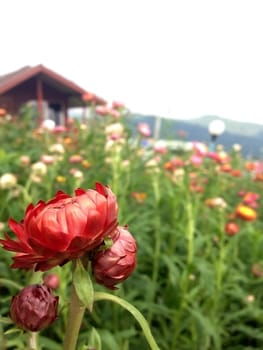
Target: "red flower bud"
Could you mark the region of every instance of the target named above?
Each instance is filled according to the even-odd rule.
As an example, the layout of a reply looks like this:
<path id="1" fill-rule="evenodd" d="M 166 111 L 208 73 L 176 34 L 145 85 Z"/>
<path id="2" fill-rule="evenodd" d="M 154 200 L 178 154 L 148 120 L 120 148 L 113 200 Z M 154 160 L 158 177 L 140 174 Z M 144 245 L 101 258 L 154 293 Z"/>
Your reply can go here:
<path id="1" fill-rule="evenodd" d="M 36 332 L 48 327 L 54 322 L 57 317 L 58 301 L 59 298 L 52 295 L 51 291 L 48 287 L 41 285 L 30 285 L 21 290 L 16 296 L 12 298 L 10 310 L 10 317 L 15 324 L 20 328 L 27 331 L 31 331 Z"/>
<path id="2" fill-rule="evenodd" d="M 108 249 L 102 251 L 98 251 L 93 260 L 93 271 L 96 282 L 103 285 L 108 288 L 113 290 L 118 288 L 114 286 L 128 278 L 133 271 L 136 265 L 136 251 L 137 249 L 135 240 L 128 230 L 124 227 L 117 227 L 118 234 L 113 239 L 113 245 Z"/>
<path id="3" fill-rule="evenodd" d="M 58 192 L 55 197 L 48 202 L 41 201 L 35 206 L 32 204 L 27 208 L 24 219 L 19 223 L 10 218 L 9 225 L 11 229 L 17 237 L 17 240 L 13 240 L 6 233 L 5 240 L 0 240 L 6 250 L 13 251 L 17 253 L 14 258 L 13 268 L 20 268 L 29 269 L 35 267 L 35 270 L 40 270 L 44 271 L 58 265 L 62 265 L 68 261 L 74 259 L 79 258 L 87 252 L 92 250 L 101 244 L 107 235 L 108 236 L 117 228 L 117 215 L 118 209 L 116 199 L 114 195 L 109 188 L 97 183 L 95 191 L 91 189 L 87 191 L 80 189 L 76 190 L 73 197 L 62 192 Z"/>
<path id="4" fill-rule="evenodd" d="M 236 235 L 239 231 L 240 230 L 239 225 L 235 222 L 230 221 L 226 223 L 225 227 L 225 231 L 227 235 L 232 236 Z"/>

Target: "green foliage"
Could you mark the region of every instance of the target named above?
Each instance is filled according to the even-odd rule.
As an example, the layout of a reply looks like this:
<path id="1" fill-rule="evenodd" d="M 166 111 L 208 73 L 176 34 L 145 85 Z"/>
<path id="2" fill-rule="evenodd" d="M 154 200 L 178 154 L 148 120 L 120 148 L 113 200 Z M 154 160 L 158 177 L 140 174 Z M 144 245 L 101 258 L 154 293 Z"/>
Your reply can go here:
<path id="1" fill-rule="evenodd" d="M 75 188 L 94 188 L 95 181 L 109 185 L 117 197 L 119 205 L 119 225 L 127 225 L 137 241 L 138 250 L 136 271 L 112 293 L 123 298 L 138 308 L 149 323 L 154 336 L 161 350 L 243 350 L 263 348 L 263 313 L 262 309 L 263 293 L 263 272 L 256 274 L 251 272 L 254 265 L 263 263 L 262 200 L 256 200 L 258 218 L 249 222 L 233 216 L 236 208 L 243 198 L 238 195 L 240 191 L 260 194 L 262 190 L 262 181 L 255 181 L 255 172 L 249 171 L 245 160 L 237 154 L 232 154 L 228 162 L 232 169 L 240 171 L 241 177 L 234 177 L 231 171 L 223 172 L 220 163 L 205 157 L 201 166 L 197 167 L 190 161 L 192 153 L 182 153 L 180 157 L 170 153 L 158 155 L 160 159 L 156 161 L 154 152 L 149 148 L 142 147 L 140 135 L 131 141 L 129 130 L 119 139 L 109 142 L 105 133 L 105 127 L 117 121 L 109 118 L 96 117 L 88 121 L 87 128 L 76 122 L 67 132 L 57 134 L 33 128 L 31 120 L 1 121 L 0 176 L 10 172 L 15 175 L 18 182 L 9 188 L 0 188 L 0 206 L 1 238 L 6 231 L 12 236 L 7 223 L 9 216 L 20 221 L 28 204 L 50 199 L 59 189 L 73 195 Z M 95 346 L 97 350 L 125 350 L 138 349 L 145 350 L 149 348 L 140 327 L 128 313 L 117 305 L 106 302 L 94 302 L 92 313 L 85 314 L 79 337 L 79 349 Z M 18 290 L 32 281 L 32 273 L 10 268 L 12 254 L 1 249 L 0 270 L 0 345 L 2 350 L 27 349 L 27 335 L 21 332 L 17 336 L 8 316 L 11 298 Z M 39 335 L 40 350 L 61 349 L 67 320 L 69 291 L 71 286 L 71 266 L 68 262 L 65 266 L 52 269 L 60 276 L 60 286 L 56 293 L 60 298 L 59 317 L 55 323 Z M 33 174 L 32 165 L 41 160 L 43 155 L 53 156 L 54 162 L 47 165 L 47 173 L 40 175 Z M 236 235 L 230 236 L 225 233 L 225 224 L 229 221 L 237 222 L 240 228 Z M 85 286 L 83 272 L 80 268 L 77 288 L 86 304 L 91 301 L 85 299 Z M 207 199 L 222 197 L 227 206 L 208 206 Z M 52 145 L 60 143 L 64 148 L 64 154 L 52 150 Z M 174 158 L 182 160 L 182 166 L 168 167 Z M 21 160 L 22 155 L 30 157 L 30 164 L 24 166 Z M 72 156 L 80 155 L 82 160 L 72 163 Z M 104 287 L 94 284 L 95 291 L 103 291 Z M 118 121 L 125 125 L 125 118 Z"/>

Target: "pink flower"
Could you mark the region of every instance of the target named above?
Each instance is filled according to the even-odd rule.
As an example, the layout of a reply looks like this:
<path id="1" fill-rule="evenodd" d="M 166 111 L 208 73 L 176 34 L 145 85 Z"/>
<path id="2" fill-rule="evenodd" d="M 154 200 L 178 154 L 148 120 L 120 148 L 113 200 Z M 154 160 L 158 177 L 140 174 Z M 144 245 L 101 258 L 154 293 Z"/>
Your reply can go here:
<path id="1" fill-rule="evenodd" d="M 142 135 L 142 136 L 147 137 L 151 136 L 151 130 L 148 124 L 146 123 L 139 123 L 137 127 L 138 132 Z"/>

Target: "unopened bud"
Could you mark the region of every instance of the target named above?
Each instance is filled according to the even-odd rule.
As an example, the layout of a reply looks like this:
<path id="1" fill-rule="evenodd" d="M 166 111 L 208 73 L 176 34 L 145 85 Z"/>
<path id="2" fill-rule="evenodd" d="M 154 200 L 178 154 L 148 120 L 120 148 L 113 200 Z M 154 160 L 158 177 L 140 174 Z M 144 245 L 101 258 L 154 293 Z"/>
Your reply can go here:
<path id="1" fill-rule="evenodd" d="M 58 301 L 58 297 L 54 297 L 50 289 L 44 285 L 29 285 L 23 289 L 12 299 L 10 309 L 10 317 L 15 324 L 20 328 L 24 330 L 29 331 L 36 332 L 48 327 L 54 322 L 57 317 Z"/>

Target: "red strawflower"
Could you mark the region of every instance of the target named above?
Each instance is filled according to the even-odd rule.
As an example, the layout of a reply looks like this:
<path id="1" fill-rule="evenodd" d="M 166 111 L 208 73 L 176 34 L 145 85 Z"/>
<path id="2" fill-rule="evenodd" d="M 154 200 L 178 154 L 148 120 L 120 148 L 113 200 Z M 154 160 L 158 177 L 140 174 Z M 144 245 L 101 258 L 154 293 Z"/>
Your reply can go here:
<path id="1" fill-rule="evenodd" d="M 240 230 L 239 226 L 236 222 L 230 221 L 232 222 L 227 222 L 225 226 L 225 231 L 227 235 L 232 236 L 236 235 L 239 231 Z"/>
<path id="2" fill-rule="evenodd" d="M 103 285 L 108 288 L 113 290 L 118 288 L 114 286 L 128 278 L 133 271 L 136 265 L 136 252 L 137 248 L 135 239 L 128 230 L 124 227 L 117 227 L 118 234 L 114 237 L 113 241 L 113 245 L 109 248 L 105 250 L 101 251 L 99 250 L 95 256 L 92 263 L 93 271 L 96 282 Z"/>
<path id="3" fill-rule="evenodd" d="M 48 327 L 55 321 L 57 317 L 58 303 L 59 298 L 52 295 L 51 289 L 43 285 L 29 285 L 20 291 L 16 296 L 12 298 L 10 309 L 10 317 L 15 324 L 20 328 L 24 330 L 29 331 L 36 332 Z"/>
<path id="4" fill-rule="evenodd" d="M 0 240 L 6 250 L 12 251 L 16 252 L 12 266 L 14 268 L 32 269 L 44 271 L 58 265 L 62 265 L 68 261 L 74 259 L 79 258 L 87 252 L 92 250 L 101 244 L 105 238 L 113 233 L 117 226 L 117 216 L 118 208 L 115 196 L 109 188 L 97 183 L 96 190 L 90 189 L 86 191 L 82 189 L 77 189 L 73 197 L 60 191 L 55 197 L 46 203 L 41 200 L 35 207 L 32 203 L 27 208 L 24 219 L 19 223 L 9 218 L 9 226 L 16 236 L 18 240 L 13 240 L 6 233 L 5 240 Z"/>

